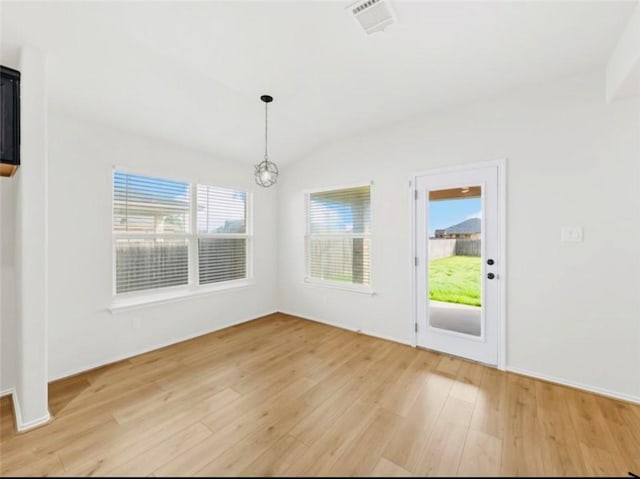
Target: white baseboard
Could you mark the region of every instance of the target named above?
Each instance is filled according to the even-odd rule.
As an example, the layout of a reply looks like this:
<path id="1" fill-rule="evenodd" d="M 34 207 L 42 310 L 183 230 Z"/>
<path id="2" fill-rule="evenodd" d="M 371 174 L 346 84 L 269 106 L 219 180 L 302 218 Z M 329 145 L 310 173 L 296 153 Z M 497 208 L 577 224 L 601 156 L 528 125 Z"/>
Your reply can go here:
<path id="1" fill-rule="evenodd" d="M 13 394 L 15 390 L 15 387 L 11 387 L 4 390 L 0 391 L 0 397 L 2 397 Z"/>
<path id="2" fill-rule="evenodd" d="M 46 414 L 39 418 L 34 419 L 25 423 L 23 420 L 20 405 L 20 403 L 17 392 L 13 387 L 7 394 L 11 394 L 15 417 L 16 423 L 16 428 L 18 432 L 24 432 L 46 424 L 52 420 L 51 416 L 48 410 L 47 410 Z"/>
<path id="3" fill-rule="evenodd" d="M 11 395 L 15 394 L 15 387 L 10 387 L 0 392 L 0 397 L 5 397 L 3 396 Z"/>
<path id="4" fill-rule="evenodd" d="M 285 314 L 303 319 L 320 323 L 356 333 L 362 334 L 373 337 L 385 340 L 390 341 L 409 346 L 414 347 L 414 346 L 411 342 L 402 340 L 398 338 L 380 334 L 365 330 L 356 329 L 352 329 L 345 326 L 345 325 L 322 319 L 312 317 L 282 310 L 280 310 L 279 313 Z"/>
<path id="5" fill-rule="evenodd" d="M 627 401 L 633 403 L 640 404 L 640 397 L 614 391 L 603 388 L 588 385 L 544 374 L 538 373 L 515 367 L 507 366 L 507 371 L 515 373 L 533 378 L 574 388 L 621 400 Z"/>
<path id="6" fill-rule="evenodd" d="M 183 336 L 129 353 L 115 356 L 90 364 L 75 368 L 56 374 L 49 378 L 49 382 L 54 381 L 78 374 L 110 364 L 137 356 L 159 349 L 202 336 L 233 326 L 252 321 L 278 312 L 279 311 L 272 311 L 260 315 L 260 316 L 239 320 L 224 322 L 218 324 L 212 328 Z"/>

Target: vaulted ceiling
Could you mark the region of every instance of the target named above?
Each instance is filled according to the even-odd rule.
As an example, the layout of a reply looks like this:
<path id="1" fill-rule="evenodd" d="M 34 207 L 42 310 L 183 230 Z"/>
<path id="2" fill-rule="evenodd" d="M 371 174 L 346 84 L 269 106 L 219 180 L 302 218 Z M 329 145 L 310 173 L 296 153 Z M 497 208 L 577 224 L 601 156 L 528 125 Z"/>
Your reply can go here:
<path id="1" fill-rule="evenodd" d="M 298 159 L 324 143 L 396 121 L 419 112 L 485 96 L 511 86 L 548 80 L 604 65 L 636 3 L 632 1 L 586 2 L 470 2 L 394 1 L 399 23 L 368 37 L 345 9 L 351 2 L 336 1 L 260 2 L 5 2 L 1 4 L 2 26 L 2 54 L 9 57 L 19 45 L 28 44 L 42 49 L 48 57 L 51 107 L 227 158 L 252 163 L 261 160 L 263 145 L 263 105 L 258 96 L 266 92 L 276 97 L 270 108 L 270 157 L 280 165 Z"/>

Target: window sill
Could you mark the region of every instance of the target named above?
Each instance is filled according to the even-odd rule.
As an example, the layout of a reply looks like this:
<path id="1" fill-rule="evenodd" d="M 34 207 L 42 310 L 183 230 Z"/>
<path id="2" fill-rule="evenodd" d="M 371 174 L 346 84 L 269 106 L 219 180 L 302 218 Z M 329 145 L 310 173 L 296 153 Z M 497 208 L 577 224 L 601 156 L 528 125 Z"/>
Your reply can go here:
<path id="1" fill-rule="evenodd" d="M 348 284 L 344 284 L 308 278 L 304 278 L 304 283 L 308 286 L 325 288 L 360 294 L 371 296 L 373 296 L 377 293 L 369 286 L 360 286 Z"/>
<path id="2" fill-rule="evenodd" d="M 165 303 L 180 301 L 196 297 L 245 288 L 255 285 L 255 280 L 240 280 L 221 285 L 205 287 L 200 287 L 197 289 L 182 289 L 157 293 L 143 294 L 125 297 L 115 297 L 111 305 L 108 309 L 113 315 L 119 313 Z"/>

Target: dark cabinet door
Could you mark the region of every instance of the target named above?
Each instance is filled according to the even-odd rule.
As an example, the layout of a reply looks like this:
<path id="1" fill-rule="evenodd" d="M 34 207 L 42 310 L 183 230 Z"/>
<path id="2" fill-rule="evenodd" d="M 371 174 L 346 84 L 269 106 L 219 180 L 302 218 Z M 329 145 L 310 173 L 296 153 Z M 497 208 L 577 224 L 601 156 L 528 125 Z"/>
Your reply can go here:
<path id="1" fill-rule="evenodd" d="M 4 67 L 0 67 L 0 163 L 15 165 L 20 165 L 20 94 L 19 89 L 20 75 L 17 71 Z"/>

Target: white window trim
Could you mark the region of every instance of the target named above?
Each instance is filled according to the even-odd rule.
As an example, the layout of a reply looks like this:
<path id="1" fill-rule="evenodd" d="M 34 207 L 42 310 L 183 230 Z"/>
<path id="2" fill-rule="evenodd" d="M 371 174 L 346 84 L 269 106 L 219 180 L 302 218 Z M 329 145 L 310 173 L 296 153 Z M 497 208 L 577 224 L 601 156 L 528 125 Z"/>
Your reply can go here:
<path id="1" fill-rule="evenodd" d="M 194 289 L 182 286 L 165 288 L 153 290 L 156 293 L 151 293 L 136 295 L 131 295 L 124 298 L 120 295 L 114 299 L 111 305 L 108 309 L 112 313 L 124 312 L 154 305 L 179 301 L 195 297 L 203 296 L 251 287 L 256 284 L 255 279 L 240 279 L 212 285 L 204 285 Z"/>
<path id="2" fill-rule="evenodd" d="M 166 178 L 150 173 L 136 173 L 125 168 L 114 167 L 112 171 L 111 201 L 112 209 L 111 219 L 112 231 L 112 255 L 111 259 L 112 269 L 112 297 L 111 304 L 108 310 L 113 313 L 121 312 L 162 303 L 172 302 L 199 296 L 212 294 L 256 285 L 253 274 L 253 193 L 242 188 L 214 185 L 201 182 L 193 182 L 183 179 L 175 179 Z M 186 233 L 126 233 L 113 231 L 114 197 L 114 175 L 116 171 L 128 174 L 144 175 L 168 180 L 188 183 L 190 190 L 190 222 Z M 184 285 L 143 290 L 116 294 L 116 244 L 118 239 L 158 239 L 156 238 L 177 239 L 186 239 L 189 250 L 188 283 Z M 245 193 L 246 233 L 197 233 L 197 185 L 238 190 Z M 246 239 L 246 277 L 242 279 L 199 285 L 198 238 L 241 238 Z"/>
<path id="3" fill-rule="evenodd" d="M 324 188 L 317 188 L 304 190 L 305 204 L 305 275 L 303 281 L 306 286 L 325 288 L 348 292 L 368 295 L 373 296 L 376 294 L 374 289 L 373 270 L 373 208 L 371 208 L 371 232 L 367 234 L 348 233 L 342 234 L 321 234 L 311 235 L 310 230 L 309 203 L 311 194 L 370 186 L 370 201 L 372 201 L 373 195 L 373 180 L 366 183 L 357 183 Z M 310 241 L 312 237 L 317 238 L 358 238 L 369 239 L 371 252 L 370 257 L 370 284 L 366 285 L 360 285 L 352 283 L 347 283 L 310 277 Z"/>

